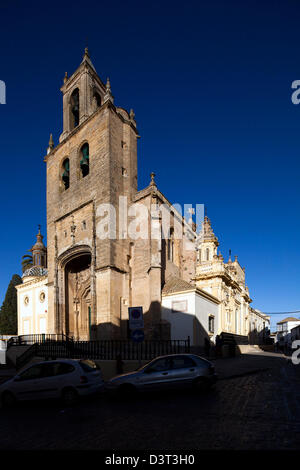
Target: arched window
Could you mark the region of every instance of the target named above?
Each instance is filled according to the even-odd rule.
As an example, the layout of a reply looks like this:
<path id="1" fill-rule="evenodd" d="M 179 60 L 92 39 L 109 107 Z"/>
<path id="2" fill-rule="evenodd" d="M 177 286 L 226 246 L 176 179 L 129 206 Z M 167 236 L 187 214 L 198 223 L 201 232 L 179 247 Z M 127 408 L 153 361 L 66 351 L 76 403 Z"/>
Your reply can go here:
<path id="1" fill-rule="evenodd" d="M 209 261 L 209 248 L 206 248 L 206 260 Z"/>
<path id="2" fill-rule="evenodd" d="M 70 100 L 70 105 L 71 117 L 70 115 L 71 123 L 70 121 L 71 126 L 71 130 L 78 126 L 79 124 L 79 91 L 77 87 L 72 93 Z"/>
<path id="3" fill-rule="evenodd" d="M 69 188 L 70 180 L 70 163 L 68 158 L 66 158 L 63 163 L 62 167 L 63 167 L 62 179 L 65 189 L 67 189 Z"/>
<path id="4" fill-rule="evenodd" d="M 93 102 L 94 110 L 95 110 L 99 107 L 101 106 L 101 98 L 100 94 L 96 91 L 94 91 L 93 98 Z"/>
<path id="5" fill-rule="evenodd" d="M 83 178 L 89 174 L 89 146 L 86 142 L 81 148 L 80 155 L 81 155 L 80 166 L 82 173 Z"/>

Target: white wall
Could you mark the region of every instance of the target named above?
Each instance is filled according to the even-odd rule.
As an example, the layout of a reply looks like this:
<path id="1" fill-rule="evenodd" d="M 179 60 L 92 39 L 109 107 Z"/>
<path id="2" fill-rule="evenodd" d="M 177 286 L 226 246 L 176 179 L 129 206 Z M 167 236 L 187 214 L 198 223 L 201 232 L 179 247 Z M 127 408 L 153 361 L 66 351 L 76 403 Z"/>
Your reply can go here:
<path id="1" fill-rule="evenodd" d="M 198 322 L 204 327 L 206 333 L 209 333 L 209 316 L 212 315 L 214 316 L 214 332 L 212 336 L 210 334 L 211 340 L 214 341 L 217 334 L 218 328 L 219 314 L 218 316 L 219 309 L 219 305 L 205 298 L 198 294 L 197 293 L 195 297 L 196 307 L 195 311 Z"/>
<path id="2" fill-rule="evenodd" d="M 47 333 L 48 298 L 48 289 L 46 285 L 47 281 L 46 279 L 33 283 L 30 281 L 26 287 L 26 282 L 18 288 L 18 335 L 34 334 Z M 42 302 L 40 296 L 42 292 L 46 295 Z M 27 296 L 29 301 L 26 305 L 24 301 Z"/>
<path id="3" fill-rule="evenodd" d="M 48 332 L 47 331 L 47 323 L 46 321 L 48 309 L 48 294 L 47 290 L 44 285 L 35 289 L 35 327 L 36 333 L 40 334 Z M 45 300 L 41 303 L 40 296 L 43 291 L 45 294 Z"/>
<path id="4" fill-rule="evenodd" d="M 300 319 L 299 321 L 287 322 L 287 324 L 288 332 L 290 333 L 292 328 L 296 327 L 296 326 L 300 325 Z"/>
<path id="5" fill-rule="evenodd" d="M 1 350 L 0 348 L 0 364 L 6 364 L 6 352 L 5 350 Z"/>
<path id="6" fill-rule="evenodd" d="M 195 292 L 186 293 L 162 296 L 162 318 L 171 324 L 171 339 L 185 339 L 189 336 L 191 341 L 191 345 L 199 345 L 203 346 L 205 337 L 209 336 L 214 342 L 218 327 L 218 305 Z M 172 311 L 174 308 L 174 302 L 186 302 L 186 311 Z M 209 334 L 209 315 L 214 315 L 214 334 Z"/>
<path id="7" fill-rule="evenodd" d="M 180 294 L 174 294 L 170 296 L 162 297 L 162 318 L 168 321 L 171 325 L 171 340 L 183 339 L 187 339 L 190 335 L 191 345 L 193 341 L 193 326 L 195 315 L 195 295 L 192 291 L 192 293 Z M 186 302 L 186 312 L 176 311 L 172 311 L 172 304 L 174 307 L 174 302 Z"/>
<path id="8" fill-rule="evenodd" d="M 5 364 L 6 362 L 6 349 L 7 341 L 6 341 L 0 339 L 0 364 Z"/>

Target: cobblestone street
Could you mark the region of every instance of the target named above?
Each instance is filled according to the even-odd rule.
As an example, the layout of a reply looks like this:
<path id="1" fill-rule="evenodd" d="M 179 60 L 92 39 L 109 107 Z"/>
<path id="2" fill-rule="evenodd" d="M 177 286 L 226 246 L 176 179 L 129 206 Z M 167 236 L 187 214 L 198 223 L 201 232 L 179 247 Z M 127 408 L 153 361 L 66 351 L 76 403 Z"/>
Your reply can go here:
<path id="1" fill-rule="evenodd" d="M 165 449 L 173 450 L 190 449 L 298 449 L 300 444 L 300 373 L 299 366 L 294 366 L 284 356 L 268 353 L 258 352 L 231 359 L 220 359 L 216 361 L 216 369 L 220 378 L 214 390 L 196 394 L 189 391 L 166 393 L 162 395 L 141 395 L 134 401 L 116 401 L 105 396 L 95 397 L 79 404 L 72 408 L 63 408 L 61 404 L 44 402 L 20 404 L 11 410 L 0 409 L 0 449 L 112 449 L 119 450 L 142 449 L 152 450 Z"/>

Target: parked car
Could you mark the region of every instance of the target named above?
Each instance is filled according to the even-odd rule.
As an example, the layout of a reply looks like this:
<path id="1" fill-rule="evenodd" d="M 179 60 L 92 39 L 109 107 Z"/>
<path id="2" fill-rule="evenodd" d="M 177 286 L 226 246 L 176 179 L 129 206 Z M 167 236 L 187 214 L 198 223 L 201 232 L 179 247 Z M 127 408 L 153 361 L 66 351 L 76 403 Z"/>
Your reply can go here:
<path id="1" fill-rule="evenodd" d="M 197 389 L 209 387 L 216 382 L 217 378 L 213 365 L 205 359 L 199 356 L 192 354 L 174 354 L 172 355 L 161 356 L 154 359 L 147 364 L 136 371 L 119 375 L 109 380 L 105 385 L 107 391 L 128 395 L 136 391 L 161 390 L 177 387 L 186 386 L 191 386 Z"/>
<path id="2" fill-rule="evenodd" d="M 0 395 L 1 403 L 5 406 L 11 406 L 16 400 L 26 400 L 60 398 L 67 404 L 74 403 L 78 397 L 95 393 L 104 389 L 104 382 L 102 376 L 101 370 L 97 364 L 90 360 L 62 360 L 46 361 L 33 364 L 0 386 Z"/>

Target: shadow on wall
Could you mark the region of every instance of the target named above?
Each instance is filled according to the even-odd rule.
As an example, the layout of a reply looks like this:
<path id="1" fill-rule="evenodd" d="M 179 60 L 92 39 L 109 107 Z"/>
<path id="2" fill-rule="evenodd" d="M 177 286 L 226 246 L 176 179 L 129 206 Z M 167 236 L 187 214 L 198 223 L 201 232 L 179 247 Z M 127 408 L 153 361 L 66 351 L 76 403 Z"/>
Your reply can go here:
<path id="1" fill-rule="evenodd" d="M 211 349 L 215 344 L 212 338 L 213 334 L 210 335 L 203 325 L 194 314 L 186 313 L 174 310 L 163 306 L 163 315 L 165 319 L 164 321 L 168 323 L 170 330 L 170 339 L 186 339 L 189 335 L 191 342 L 191 350 L 196 353 L 203 352 L 209 355 Z"/>
<path id="2" fill-rule="evenodd" d="M 161 306 L 160 302 L 152 302 L 148 311 L 144 312 L 144 327 L 145 339 L 150 340 L 158 340 L 160 339 L 167 340 L 171 339 L 170 332 L 170 324 L 161 320 Z M 99 340 L 111 340 L 109 339 L 122 340 L 129 339 L 130 334 L 128 318 L 115 318 L 116 323 L 109 322 L 92 325 L 91 328 L 92 339 Z"/>
<path id="3" fill-rule="evenodd" d="M 273 342 L 271 338 L 270 337 L 270 331 L 267 327 L 263 330 L 259 331 L 255 329 L 250 332 L 248 336 L 250 346 L 251 345 L 264 345 L 269 344 L 270 346 Z"/>
<path id="4" fill-rule="evenodd" d="M 187 340 L 189 335 L 191 342 L 191 350 L 196 353 L 203 352 L 209 355 L 210 349 L 215 345 L 208 333 L 198 319 L 194 315 L 177 311 L 174 312 L 164 306 L 164 316 L 172 318 L 172 322 L 161 318 L 161 306 L 160 302 L 152 302 L 148 311 L 144 312 L 144 326 L 145 340 Z M 91 326 L 92 339 L 97 340 L 123 340 L 130 339 L 130 332 L 128 319 L 116 319 L 116 324 L 109 322 Z"/>

